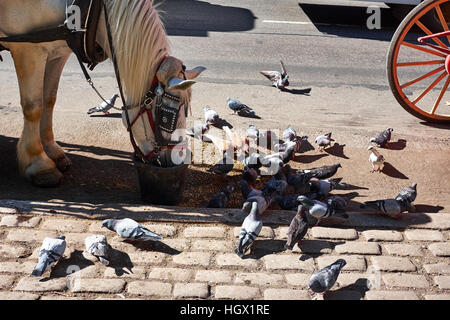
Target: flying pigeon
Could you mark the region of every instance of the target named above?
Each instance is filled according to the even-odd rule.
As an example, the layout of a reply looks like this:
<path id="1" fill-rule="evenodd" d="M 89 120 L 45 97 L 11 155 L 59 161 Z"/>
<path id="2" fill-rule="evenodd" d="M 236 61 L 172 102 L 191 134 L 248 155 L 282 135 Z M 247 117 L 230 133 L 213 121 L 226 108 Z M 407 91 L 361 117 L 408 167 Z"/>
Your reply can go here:
<path id="1" fill-rule="evenodd" d="M 376 171 L 381 172 L 381 167 L 383 164 L 385 160 L 383 156 L 372 146 L 371 146 L 367 149 L 372 152 L 371 153 L 369 157 L 369 160 L 372 166 L 372 170 L 370 172 L 372 173 Z M 375 170 L 375 165 L 379 166 L 378 167 L 377 170 Z"/>
<path id="2" fill-rule="evenodd" d="M 336 281 L 342 268 L 346 265 L 346 261 L 343 259 L 338 259 L 337 261 L 330 265 L 322 269 L 315 272 L 310 279 L 308 286 L 313 292 L 318 293 L 325 293 L 332 288 Z"/>
<path id="3" fill-rule="evenodd" d="M 188 129 L 186 129 L 186 134 L 192 137 L 194 137 L 198 139 L 201 139 L 203 135 L 204 135 L 209 131 L 210 127 L 209 123 L 201 124 L 203 123 L 197 123 L 199 124 L 195 124 L 192 128 Z"/>
<path id="4" fill-rule="evenodd" d="M 215 165 L 208 169 L 208 172 L 213 172 L 211 173 L 219 174 L 225 176 L 231 171 L 233 170 L 234 166 L 234 160 L 225 152 L 222 160 L 218 161 Z"/>
<path id="5" fill-rule="evenodd" d="M 254 201 L 255 202 L 251 202 L 251 208 L 250 212 L 244 220 L 240 231 L 239 238 L 238 246 L 235 250 L 235 252 L 238 256 L 242 258 L 246 252 L 254 242 L 261 230 L 263 225 L 262 221 L 259 216 L 258 202 Z"/>
<path id="6" fill-rule="evenodd" d="M 235 188 L 235 183 L 231 183 L 228 185 L 219 192 L 213 195 L 209 202 L 207 206 L 209 208 L 223 208 L 227 207 L 231 194 L 234 192 Z"/>
<path id="7" fill-rule="evenodd" d="M 249 125 L 248 129 L 246 131 L 246 137 L 253 140 L 257 140 L 259 137 L 259 130 L 253 125 Z"/>
<path id="8" fill-rule="evenodd" d="M 285 87 L 289 86 L 289 77 L 286 70 L 284 63 L 280 60 L 282 70 L 281 72 L 277 71 L 260 71 L 260 73 L 270 80 L 272 82 L 272 86 L 273 86 L 281 90 L 285 90 Z"/>
<path id="9" fill-rule="evenodd" d="M 336 174 L 337 170 L 342 167 L 340 163 L 338 163 L 331 165 L 327 165 L 316 168 L 309 169 L 297 170 L 297 173 L 316 173 L 315 178 L 322 180 L 323 179 L 327 179 L 331 177 L 335 174 Z"/>
<path id="10" fill-rule="evenodd" d="M 332 178 L 334 179 L 318 180 L 314 180 L 310 181 L 310 189 L 312 193 L 316 193 L 320 196 L 326 196 L 333 190 L 340 186 L 340 182 L 343 178 Z"/>
<path id="11" fill-rule="evenodd" d="M 304 206 L 300 205 L 298 207 L 296 216 L 292 220 L 289 227 L 287 235 L 287 241 L 285 245 L 285 249 L 292 250 L 295 244 L 300 242 L 306 234 L 308 229 L 308 223 L 307 214 L 308 210 Z"/>
<path id="12" fill-rule="evenodd" d="M 45 238 L 42 245 L 40 249 L 39 255 L 38 262 L 31 274 L 33 276 L 38 277 L 42 275 L 46 271 L 53 267 L 58 261 L 62 259 L 66 246 L 65 236 L 59 236 L 55 238 Z"/>
<path id="13" fill-rule="evenodd" d="M 253 110 L 249 107 L 241 102 L 241 101 L 227 97 L 227 103 L 229 108 L 234 111 L 234 113 L 241 111 L 253 112 Z"/>
<path id="14" fill-rule="evenodd" d="M 347 214 L 340 211 L 335 211 L 332 207 L 327 204 L 317 200 L 312 200 L 307 197 L 301 194 L 298 198 L 299 203 L 307 208 L 310 215 L 318 219 L 316 224 L 317 226 L 321 219 L 326 218 L 332 216 L 339 216 L 343 218 L 348 218 Z"/>
<path id="15" fill-rule="evenodd" d="M 326 134 L 318 136 L 315 141 L 316 145 L 317 143 L 319 147 L 318 148 L 319 151 L 323 151 L 325 147 L 327 147 L 331 146 L 331 142 L 336 140 L 331 138 L 332 133 L 331 132 Z"/>
<path id="16" fill-rule="evenodd" d="M 88 110 L 87 114 L 91 114 L 97 112 L 102 112 L 105 114 L 109 114 L 109 110 L 114 107 L 116 99 L 120 96 L 118 94 L 114 94 L 112 98 L 107 100 L 96 107 L 92 108 Z"/>
<path id="17" fill-rule="evenodd" d="M 102 235 L 91 235 L 85 239 L 85 251 L 89 253 L 98 258 L 103 265 L 108 266 L 109 264 L 110 257 L 109 256 L 110 246 L 107 242 L 106 236 Z"/>
<path id="18" fill-rule="evenodd" d="M 379 146 L 381 147 L 385 147 L 388 142 L 389 142 L 391 138 L 391 134 L 393 130 L 393 128 L 387 128 L 387 129 L 377 134 L 378 135 L 374 138 L 371 138 L 370 141 L 375 143 Z"/>
<path id="19" fill-rule="evenodd" d="M 217 124 L 220 118 L 217 112 L 209 107 L 210 106 L 207 106 L 203 107 L 205 122 L 208 124 L 213 125 Z"/>
<path id="20" fill-rule="evenodd" d="M 110 230 L 116 232 L 120 237 L 131 240 L 142 241 L 160 241 L 164 238 L 157 234 L 152 232 L 137 222 L 129 218 L 120 219 L 107 219 L 102 221 L 102 227 L 105 227 Z"/>
<path id="21" fill-rule="evenodd" d="M 373 211 L 381 213 L 387 216 L 395 219 L 399 218 L 401 213 L 408 210 L 408 206 L 402 201 L 394 199 L 382 199 L 384 200 L 367 201 L 360 205 L 360 208 L 365 209 L 372 209 Z"/>

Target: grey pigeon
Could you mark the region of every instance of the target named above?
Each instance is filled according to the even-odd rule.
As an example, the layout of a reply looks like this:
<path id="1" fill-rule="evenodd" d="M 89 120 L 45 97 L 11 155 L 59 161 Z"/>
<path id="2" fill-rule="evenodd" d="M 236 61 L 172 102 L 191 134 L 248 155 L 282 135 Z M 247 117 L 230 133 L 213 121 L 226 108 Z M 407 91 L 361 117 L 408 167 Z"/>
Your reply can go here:
<path id="1" fill-rule="evenodd" d="M 103 265 L 108 266 L 110 258 L 109 255 L 110 250 L 110 246 L 107 242 L 106 236 L 102 235 L 91 235 L 85 239 L 85 251 L 98 258 Z"/>
<path id="2" fill-rule="evenodd" d="M 315 272 L 310 279 L 308 286 L 313 292 L 318 293 L 325 293 L 331 289 L 335 283 L 342 269 L 346 265 L 346 261 L 343 259 L 338 259 L 337 261 L 330 265 L 322 269 Z"/>
<path id="3" fill-rule="evenodd" d="M 336 211 L 329 205 L 318 200 L 312 200 L 305 196 L 303 195 L 298 197 L 298 202 L 307 208 L 310 215 L 318 219 L 316 225 L 319 223 L 321 219 L 326 218 L 332 216 L 339 216 L 343 218 L 348 218 L 347 214 L 340 211 Z"/>
<path id="4" fill-rule="evenodd" d="M 235 183 L 231 183 L 228 185 L 219 192 L 213 195 L 210 200 L 207 206 L 209 208 L 223 208 L 227 207 L 231 194 L 234 192 L 235 188 Z"/>
<path id="5" fill-rule="evenodd" d="M 203 135 L 204 135 L 209 131 L 210 127 L 211 126 L 207 123 L 203 124 L 201 123 L 197 123 L 199 124 L 195 124 L 192 128 L 188 129 L 186 129 L 186 134 L 192 137 L 203 140 L 202 139 Z"/>
<path id="6" fill-rule="evenodd" d="M 91 114 L 97 112 L 102 112 L 105 114 L 109 114 L 109 110 L 114 107 L 116 99 L 120 96 L 118 94 L 114 94 L 112 98 L 107 100 L 96 107 L 92 108 L 88 110 L 87 114 Z"/>
<path id="7" fill-rule="evenodd" d="M 259 137 L 259 130 L 253 125 L 249 125 L 249 126 L 246 131 L 246 137 L 250 139 L 257 140 Z"/>
<path id="8" fill-rule="evenodd" d="M 225 152 L 222 160 L 218 161 L 218 162 L 206 171 L 225 176 L 231 171 L 233 170 L 234 166 L 234 160 Z"/>
<path id="9" fill-rule="evenodd" d="M 308 172 L 316 173 L 315 178 L 322 180 L 322 179 L 326 179 L 331 178 L 335 173 L 336 175 L 337 169 L 342 167 L 340 163 L 338 163 L 331 165 L 327 165 L 315 168 L 309 169 L 297 170 L 297 173 L 310 173 Z"/>
<path id="10" fill-rule="evenodd" d="M 296 216 L 292 220 L 289 227 L 287 235 L 287 241 L 285 245 L 285 249 L 292 250 L 295 244 L 302 240 L 306 234 L 308 230 L 308 226 L 307 211 L 308 211 L 304 206 L 300 205 L 298 207 Z"/>
<path id="11" fill-rule="evenodd" d="M 59 236 L 55 238 L 50 238 L 48 237 L 44 239 L 39 253 L 38 262 L 31 274 L 33 276 L 38 277 L 42 275 L 46 271 L 53 267 L 62 257 L 66 248 L 65 236 Z"/>
<path id="12" fill-rule="evenodd" d="M 329 147 L 330 146 L 332 141 L 336 141 L 335 140 L 331 138 L 332 133 L 331 132 L 326 134 L 318 136 L 315 141 L 316 145 L 317 143 L 319 147 L 318 146 L 319 151 L 323 151 L 325 147 Z"/>
<path id="13" fill-rule="evenodd" d="M 380 172 L 382 171 L 381 167 L 384 163 L 385 159 L 384 156 L 379 153 L 373 146 L 369 146 L 367 150 L 371 151 L 369 158 L 369 162 L 370 162 L 372 166 L 372 170 L 369 172 L 373 172 L 372 173 L 376 171 Z M 378 167 L 375 171 L 375 165 L 379 166 Z"/>
<path id="14" fill-rule="evenodd" d="M 239 182 L 240 187 L 241 191 L 241 193 L 244 199 L 247 199 L 252 189 L 247 181 L 243 179 L 242 178 Z"/>
<path id="15" fill-rule="evenodd" d="M 238 256 L 242 258 L 253 243 L 259 234 L 261 230 L 263 225 L 262 221 L 259 216 L 258 202 L 254 201 L 256 202 L 251 202 L 251 208 L 250 212 L 244 220 L 240 231 L 239 238 L 238 246 L 235 250 L 235 252 Z"/>
<path id="16" fill-rule="evenodd" d="M 320 196 L 326 196 L 333 190 L 341 186 L 340 181 L 341 183 L 342 178 L 332 178 L 334 179 L 318 180 L 311 180 L 310 183 L 310 190 L 312 193 L 316 193 Z M 346 184 L 342 184 L 343 187 Z"/>
<path id="17" fill-rule="evenodd" d="M 267 155 L 261 158 L 261 160 L 262 166 L 268 168 L 266 174 L 271 175 L 273 175 L 277 173 L 283 165 L 283 161 L 282 154 L 278 153 L 275 154 Z"/>
<path id="18" fill-rule="evenodd" d="M 290 166 L 289 165 L 285 165 L 287 181 L 288 184 L 293 186 L 295 188 L 295 192 L 303 194 L 308 193 L 310 192 L 310 188 L 309 181 L 316 176 L 316 173 L 312 172 L 304 173 L 296 173 L 298 174 L 293 173 Z"/>
<path id="19" fill-rule="evenodd" d="M 120 237 L 131 240 L 142 241 L 160 241 L 163 239 L 162 236 L 152 232 L 137 222 L 129 218 L 120 219 L 107 219 L 102 221 L 102 227 L 105 227 L 110 230 L 116 232 Z"/>
<path id="20" fill-rule="evenodd" d="M 297 199 L 299 195 L 297 194 L 289 194 L 285 195 L 277 195 L 275 199 L 277 202 L 280 208 L 284 210 L 294 210 L 298 207 L 298 203 Z"/>
<path id="21" fill-rule="evenodd" d="M 208 124 L 213 125 L 217 124 L 220 118 L 217 112 L 209 107 L 210 106 L 207 106 L 203 107 L 205 122 Z"/>
<path id="22" fill-rule="evenodd" d="M 399 218 L 401 213 L 409 209 L 408 205 L 404 203 L 404 201 L 393 199 L 382 199 L 384 200 L 367 201 L 360 205 L 360 208 L 365 209 L 370 209 L 376 212 L 378 212 L 395 219 Z"/>
<path id="23" fill-rule="evenodd" d="M 253 110 L 249 107 L 241 102 L 241 101 L 227 97 L 227 104 L 230 109 L 234 111 L 234 113 L 242 111 L 253 112 Z"/>
<path id="24" fill-rule="evenodd" d="M 400 200 L 406 201 L 411 204 L 416 198 L 417 196 L 417 183 L 415 182 L 411 184 L 411 186 L 403 188 L 400 192 L 396 197 L 395 199 Z"/>
<path id="25" fill-rule="evenodd" d="M 337 195 L 333 195 L 335 196 L 332 196 L 327 199 L 327 203 L 329 207 L 336 211 L 345 211 L 346 208 L 348 204 L 348 200 L 343 197 Z"/>
<path id="26" fill-rule="evenodd" d="M 379 146 L 381 147 L 385 147 L 387 143 L 391 140 L 391 134 L 393 130 L 393 128 L 387 128 L 387 129 L 377 134 L 378 135 L 374 138 L 371 138 L 370 141 L 375 143 Z"/>
<path id="27" fill-rule="evenodd" d="M 286 70 L 284 63 L 280 59 L 281 67 L 281 72 L 279 71 L 261 71 L 259 72 L 272 82 L 272 86 L 273 86 L 281 90 L 284 90 L 288 85 L 289 87 L 289 77 Z"/>
<path id="28" fill-rule="evenodd" d="M 242 174 L 242 179 L 246 181 L 249 185 L 253 185 L 256 183 L 258 176 L 258 174 L 256 170 L 251 168 L 245 168 Z"/>

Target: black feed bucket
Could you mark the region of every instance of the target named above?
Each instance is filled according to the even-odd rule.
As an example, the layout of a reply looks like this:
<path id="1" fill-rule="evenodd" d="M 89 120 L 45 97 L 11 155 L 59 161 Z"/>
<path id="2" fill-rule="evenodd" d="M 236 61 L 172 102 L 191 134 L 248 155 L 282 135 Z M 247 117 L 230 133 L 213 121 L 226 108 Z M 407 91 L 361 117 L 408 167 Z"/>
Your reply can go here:
<path id="1" fill-rule="evenodd" d="M 137 170 L 142 201 L 145 203 L 161 205 L 177 205 L 182 201 L 187 173 L 188 164 L 183 164 L 172 167 L 159 167 L 149 164 L 145 164 L 138 160 L 137 160 L 133 154 L 133 161 Z"/>

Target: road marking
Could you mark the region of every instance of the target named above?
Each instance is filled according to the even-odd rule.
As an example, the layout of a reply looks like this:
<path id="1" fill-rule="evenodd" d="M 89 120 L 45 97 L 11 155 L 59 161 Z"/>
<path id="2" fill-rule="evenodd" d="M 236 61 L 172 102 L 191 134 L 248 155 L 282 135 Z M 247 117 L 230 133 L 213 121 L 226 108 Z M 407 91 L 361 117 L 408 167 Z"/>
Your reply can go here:
<path id="1" fill-rule="evenodd" d="M 261 22 L 266 23 L 272 23 L 289 24 L 298 24 L 305 25 L 312 24 L 312 22 L 293 21 L 286 21 L 270 20 L 264 20 Z"/>

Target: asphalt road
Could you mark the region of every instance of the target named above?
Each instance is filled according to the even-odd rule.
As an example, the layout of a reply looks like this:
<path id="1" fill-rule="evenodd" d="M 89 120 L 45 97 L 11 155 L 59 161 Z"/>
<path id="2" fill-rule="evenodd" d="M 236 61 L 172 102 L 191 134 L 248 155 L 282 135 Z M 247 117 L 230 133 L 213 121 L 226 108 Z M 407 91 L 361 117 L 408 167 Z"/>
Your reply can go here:
<path id="1" fill-rule="evenodd" d="M 192 103 L 193 114 L 188 123 L 202 119 L 201 105 L 211 105 L 237 129 L 245 129 L 249 123 L 248 119 L 230 115 L 225 103 L 226 96 L 234 97 L 251 105 L 262 119 L 253 122 L 261 128 L 282 129 L 289 125 L 294 126 L 299 134 L 309 135 L 312 141 L 320 132 L 333 131 L 347 151 L 336 156 L 354 166 L 347 169 L 348 181 L 365 185 L 369 168 L 367 148 L 369 137 L 388 127 L 393 127 L 396 139 L 408 140 L 407 148 L 403 154 L 386 151 L 393 161 L 396 172 L 379 179 L 370 178 L 373 187 L 377 186 L 377 191 L 366 192 L 366 197 L 395 196 L 394 192 L 413 180 L 417 180 L 424 185 L 422 203 L 436 211 L 439 206 L 450 208 L 448 181 L 450 177 L 450 144 L 448 127 L 427 124 L 404 111 L 395 100 L 389 88 L 386 73 L 386 57 L 392 36 L 399 22 L 387 6 L 382 4 L 381 30 L 369 30 L 366 26 L 368 2 L 346 1 L 263 1 L 259 0 L 227 1 L 166 0 L 159 6 L 172 46 L 172 54 L 183 60 L 188 67 L 202 65 L 208 68 L 201 76 L 195 86 Z M 0 197 L 20 199 L 42 199 L 63 198 L 67 200 L 98 202 L 107 201 L 138 202 L 136 195 L 136 178 L 130 172 L 129 154 L 131 146 L 118 114 L 107 117 L 100 116 L 88 117 L 86 111 L 99 103 L 98 98 L 85 82 L 74 56 L 67 64 L 62 79 L 55 114 L 55 137 L 69 153 L 74 165 L 59 188 L 47 190 L 33 188 L 19 177 L 15 163 L 15 145 L 22 129 L 22 120 L 17 83 L 11 58 L 8 54 L 4 54 L 5 61 L 0 64 L 0 147 L 3 151 L 0 155 Z M 292 93 L 282 93 L 271 87 L 268 81 L 260 74 L 259 70 L 278 70 L 280 58 L 284 61 L 290 75 Z M 92 74 L 95 83 L 107 97 L 117 91 L 111 63 L 105 62 L 97 67 Z M 310 161 L 307 166 L 323 164 Z"/>

